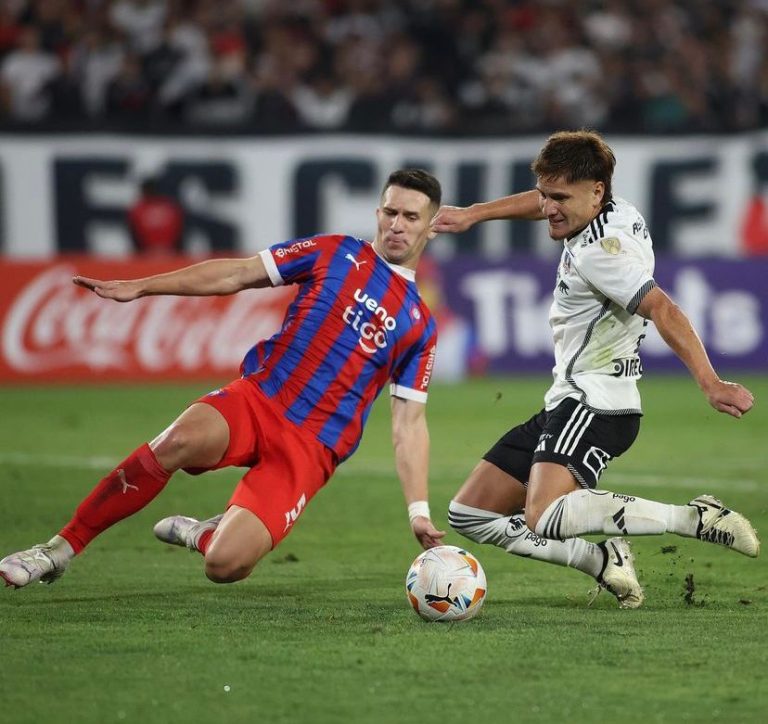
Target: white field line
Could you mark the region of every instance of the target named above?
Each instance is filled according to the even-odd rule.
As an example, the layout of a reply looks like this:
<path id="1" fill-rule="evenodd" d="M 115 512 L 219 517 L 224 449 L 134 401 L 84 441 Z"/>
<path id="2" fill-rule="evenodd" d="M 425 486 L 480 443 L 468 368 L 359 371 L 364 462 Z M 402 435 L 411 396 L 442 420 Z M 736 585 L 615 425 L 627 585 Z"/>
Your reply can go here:
<path id="1" fill-rule="evenodd" d="M 613 484 L 627 489 L 657 486 L 706 492 L 711 488 L 721 488 L 744 492 L 752 492 L 762 488 L 757 480 L 749 478 L 730 478 L 706 476 L 698 477 L 677 477 L 639 472 L 621 472 L 613 473 L 609 471 L 602 480 L 610 489 Z M 6 451 L 0 451 L 0 465 L 10 465 L 95 470 L 108 471 L 119 462 L 118 458 L 106 456 L 55 455 Z M 374 463 L 368 464 L 360 463 L 346 463 L 339 467 L 337 475 L 344 477 L 353 476 L 395 476 L 394 462 L 392 465 Z M 441 467 L 432 465 L 431 478 L 440 477 Z M 456 469 L 452 467 L 444 470 L 453 475 Z"/>
<path id="2" fill-rule="evenodd" d="M 10 451 L 0 451 L 0 465 L 7 464 L 23 466 L 81 469 L 111 469 L 120 461 L 116 458 L 105 456 L 51 455 L 47 454 L 15 452 Z"/>

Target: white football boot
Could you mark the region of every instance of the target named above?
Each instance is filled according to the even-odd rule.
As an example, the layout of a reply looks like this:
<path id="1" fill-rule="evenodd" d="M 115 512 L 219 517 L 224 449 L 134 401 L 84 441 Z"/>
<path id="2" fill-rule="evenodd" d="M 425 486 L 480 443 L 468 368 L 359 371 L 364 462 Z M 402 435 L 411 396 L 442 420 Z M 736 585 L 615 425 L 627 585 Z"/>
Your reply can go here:
<path id="1" fill-rule="evenodd" d="M 640 607 L 644 600 L 644 594 L 637 578 L 634 566 L 634 559 L 629 542 L 619 537 L 615 537 L 598 544 L 605 554 L 605 559 L 602 571 L 596 578 L 600 586 L 608 591 L 617 598 L 620 608 L 627 609 L 635 609 Z"/>
<path id="2" fill-rule="evenodd" d="M 215 530 L 223 517 L 223 513 L 201 522 L 193 518 L 179 515 L 167 517 L 157 522 L 153 529 L 154 535 L 160 540 L 168 544 L 186 547 L 194 551 L 199 551 L 198 544 L 201 534 L 208 530 Z"/>
<path id="3" fill-rule="evenodd" d="M 45 544 L 38 544 L 29 549 L 12 554 L 0 560 L 0 576 L 5 582 L 6 586 L 10 586 L 18 589 L 35 582 L 52 583 L 64 573 L 74 553 L 68 542 L 59 536 L 55 536 L 52 540 Z"/>
<path id="4" fill-rule="evenodd" d="M 700 495 L 687 504 L 697 509 L 699 517 L 699 522 L 695 537 L 705 541 L 719 544 L 730 548 L 750 557 L 757 557 L 760 549 L 760 543 L 755 530 L 749 521 L 742 515 L 725 507 L 720 500 L 710 495 Z"/>

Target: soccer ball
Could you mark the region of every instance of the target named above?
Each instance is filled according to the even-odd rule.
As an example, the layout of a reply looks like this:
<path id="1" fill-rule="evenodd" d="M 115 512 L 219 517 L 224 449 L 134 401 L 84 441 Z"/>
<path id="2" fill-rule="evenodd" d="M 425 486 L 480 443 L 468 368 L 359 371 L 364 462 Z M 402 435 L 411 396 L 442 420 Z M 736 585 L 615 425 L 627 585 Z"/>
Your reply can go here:
<path id="1" fill-rule="evenodd" d="M 406 593 L 411 604 L 418 615 L 428 621 L 458 621 L 472 619 L 482 607 L 487 592 L 486 577 L 482 567 L 476 558 L 466 550 L 455 546 L 444 545 L 426 550 L 415 559 L 408 572 L 406 579 Z"/>

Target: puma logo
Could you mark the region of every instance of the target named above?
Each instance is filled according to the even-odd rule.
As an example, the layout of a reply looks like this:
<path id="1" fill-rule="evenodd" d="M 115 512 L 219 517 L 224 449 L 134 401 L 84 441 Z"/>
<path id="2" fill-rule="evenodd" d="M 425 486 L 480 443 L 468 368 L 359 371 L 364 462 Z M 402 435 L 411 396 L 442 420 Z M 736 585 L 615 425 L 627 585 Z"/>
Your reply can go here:
<path id="1" fill-rule="evenodd" d="M 122 493 L 124 494 L 131 488 L 137 491 L 139 490 L 138 486 L 129 483 L 126 477 L 125 472 L 122 468 L 117 470 L 117 473 L 119 477 L 119 480 L 122 486 Z"/>
<path id="2" fill-rule="evenodd" d="M 368 263 L 365 261 L 357 261 L 352 254 L 348 253 L 345 255 L 345 259 L 350 261 L 355 264 L 357 270 L 359 270 L 362 265 Z"/>

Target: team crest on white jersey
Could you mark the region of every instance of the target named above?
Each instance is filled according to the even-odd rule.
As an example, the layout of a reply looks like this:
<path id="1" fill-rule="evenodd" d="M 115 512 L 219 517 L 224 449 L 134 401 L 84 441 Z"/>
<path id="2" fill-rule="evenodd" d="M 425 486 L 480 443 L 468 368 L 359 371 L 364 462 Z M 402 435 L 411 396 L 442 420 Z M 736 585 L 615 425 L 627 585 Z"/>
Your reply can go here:
<path id="1" fill-rule="evenodd" d="M 621 251 L 621 244 L 618 238 L 614 237 L 609 237 L 601 240 L 600 243 L 601 247 L 608 253 L 612 255 L 618 255 Z"/>

